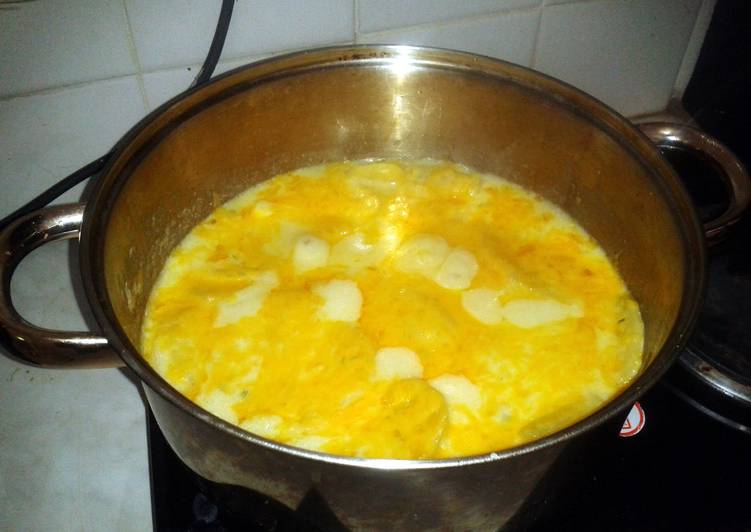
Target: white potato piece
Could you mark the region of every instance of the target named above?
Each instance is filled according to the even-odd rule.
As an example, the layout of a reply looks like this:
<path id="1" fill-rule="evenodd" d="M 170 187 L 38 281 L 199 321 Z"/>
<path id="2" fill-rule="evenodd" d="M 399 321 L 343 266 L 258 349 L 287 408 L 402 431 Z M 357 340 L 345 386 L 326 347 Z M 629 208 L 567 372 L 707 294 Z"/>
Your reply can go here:
<path id="1" fill-rule="evenodd" d="M 477 320 L 487 325 L 496 325 L 505 321 L 522 328 L 531 328 L 549 324 L 571 318 L 577 318 L 583 315 L 581 307 L 577 304 L 566 304 L 550 299 L 518 299 L 502 304 L 498 301 L 498 297 L 502 292 L 486 288 L 478 288 L 463 292 L 461 301 L 464 309 Z"/>
<path id="2" fill-rule="evenodd" d="M 336 321 L 355 322 L 360 318 L 362 302 L 362 295 L 356 283 L 351 280 L 342 280 L 337 279 L 326 282 L 316 284 L 312 291 L 323 299 L 323 305 L 319 308 L 318 315 L 323 319 L 331 321 Z"/>
<path id="3" fill-rule="evenodd" d="M 499 291 L 486 288 L 478 288 L 463 292 L 461 296 L 462 307 L 474 318 L 484 324 L 489 325 L 495 325 L 501 323 L 504 317 L 503 305 L 498 301 Z"/>
<path id="4" fill-rule="evenodd" d="M 516 326 L 523 328 L 531 328 L 552 323 L 570 318 L 582 317 L 582 311 L 580 305 L 570 304 L 566 304 L 550 299 L 541 300 L 523 299 L 518 299 L 510 301 L 503 306 L 503 315 L 504 319 Z"/>
<path id="5" fill-rule="evenodd" d="M 423 367 L 420 358 L 415 352 L 408 348 L 404 347 L 385 347 L 378 350 L 375 357 L 375 380 L 386 380 L 416 378 L 422 378 L 423 374 Z"/>
<path id="6" fill-rule="evenodd" d="M 385 253 L 380 249 L 374 245 L 367 243 L 361 233 L 354 233 L 347 236 L 335 244 L 331 249 L 329 261 L 332 265 L 344 266 L 354 273 L 370 266 L 378 264 L 384 257 Z"/>
<path id="7" fill-rule="evenodd" d="M 427 234 L 419 234 L 412 237 L 402 244 L 397 251 L 397 255 L 395 263 L 396 268 L 404 272 L 411 273 L 418 273 L 432 278 L 449 254 L 450 248 L 446 240 L 439 236 Z"/>
<path id="8" fill-rule="evenodd" d="M 199 394 L 194 401 L 201 407 L 229 423 L 234 424 L 238 424 L 238 417 L 233 408 L 234 398 L 221 390 L 216 389 L 207 394 Z"/>
<path id="9" fill-rule="evenodd" d="M 221 327 L 235 323 L 247 317 L 255 317 L 261 308 L 266 297 L 273 289 L 279 286 L 279 280 L 277 274 L 273 271 L 265 271 L 259 275 L 251 285 L 235 293 L 233 298 L 218 305 L 218 313 L 214 323 L 214 327 Z"/>
<path id="10" fill-rule="evenodd" d="M 240 426 L 244 429 L 252 433 L 263 437 L 270 438 L 275 437 L 278 433 L 283 420 L 280 416 L 274 415 L 256 415 L 240 423 Z"/>
<path id="11" fill-rule="evenodd" d="M 441 393 L 449 406 L 464 406 L 476 413 L 482 405 L 482 399 L 480 389 L 463 375 L 444 374 L 429 381 L 429 384 L 435 389 Z"/>
<path id="12" fill-rule="evenodd" d="M 307 234 L 299 236 L 295 243 L 292 260 L 295 272 L 299 274 L 326 266 L 329 256 L 329 244 L 324 240 L 313 235 Z"/>
<path id="13" fill-rule="evenodd" d="M 439 268 L 433 279 L 436 283 L 444 288 L 456 290 L 462 290 L 468 288 L 477 273 L 479 267 L 476 259 L 472 253 L 463 249 L 458 248 L 451 251 Z"/>

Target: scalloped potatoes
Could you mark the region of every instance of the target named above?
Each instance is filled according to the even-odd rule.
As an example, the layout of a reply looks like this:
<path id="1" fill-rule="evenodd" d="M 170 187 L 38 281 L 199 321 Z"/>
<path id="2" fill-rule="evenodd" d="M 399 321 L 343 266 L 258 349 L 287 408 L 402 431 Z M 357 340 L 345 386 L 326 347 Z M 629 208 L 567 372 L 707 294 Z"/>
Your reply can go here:
<path id="1" fill-rule="evenodd" d="M 298 170 L 272 178 L 231 200 L 198 225 L 171 254 L 151 295 L 142 332 L 142 353 L 158 372 L 185 396 L 223 419 L 261 436 L 296 446 L 340 455 L 419 459 L 440 458 L 484 453 L 518 445 L 558 430 L 591 413 L 628 384 L 641 366 L 643 326 L 637 305 L 598 244 L 559 209 L 515 185 L 494 176 L 481 175 L 454 164 L 426 161 L 343 162 Z"/>

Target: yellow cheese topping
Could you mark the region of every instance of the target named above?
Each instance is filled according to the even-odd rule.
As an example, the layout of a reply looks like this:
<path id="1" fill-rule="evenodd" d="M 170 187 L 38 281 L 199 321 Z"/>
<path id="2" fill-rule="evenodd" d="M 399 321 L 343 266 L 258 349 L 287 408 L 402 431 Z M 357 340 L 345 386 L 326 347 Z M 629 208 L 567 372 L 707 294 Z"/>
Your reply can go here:
<path id="1" fill-rule="evenodd" d="M 560 209 L 512 183 L 447 162 L 427 161 L 343 162 L 298 170 L 269 179 L 225 204 L 197 226 L 171 254 L 151 295 L 143 329 L 142 352 L 155 369 L 181 393 L 214 414 L 257 435 L 299 447 L 341 455 L 412 459 L 443 458 L 492 452 L 534 440 L 582 419 L 624 388 L 641 366 L 643 326 L 637 305 L 599 245 Z"/>

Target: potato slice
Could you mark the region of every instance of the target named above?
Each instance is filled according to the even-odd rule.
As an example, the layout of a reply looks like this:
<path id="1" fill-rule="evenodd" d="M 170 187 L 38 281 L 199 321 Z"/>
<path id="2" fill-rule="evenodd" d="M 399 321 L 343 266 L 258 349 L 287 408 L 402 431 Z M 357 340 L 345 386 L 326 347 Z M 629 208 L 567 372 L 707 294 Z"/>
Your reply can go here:
<path id="1" fill-rule="evenodd" d="M 466 250 L 457 248 L 450 252 L 438 270 L 434 278 L 435 282 L 444 288 L 456 290 L 462 290 L 468 288 L 478 271 L 478 264 L 476 259 L 472 253 Z"/>
<path id="2" fill-rule="evenodd" d="M 405 347 L 386 347 L 378 350 L 375 359 L 375 380 L 386 380 L 412 378 L 421 378 L 423 374 L 423 367 L 419 357 L 414 351 Z"/>
<path id="3" fill-rule="evenodd" d="M 474 318 L 484 324 L 489 325 L 495 325 L 501 323 L 504 318 L 503 305 L 498 301 L 499 291 L 486 288 L 478 288 L 463 292 L 461 298 L 463 308 Z"/>
<path id="4" fill-rule="evenodd" d="M 463 375 L 444 374 L 429 381 L 430 385 L 441 393 L 448 404 L 450 408 L 454 406 L 464 406 L 473 412 L 477 412 L 482 405 L 482 399 L 480 389 Z"/>
<path id="5" fill-rule="evenodd" d="M 362 302 L 362 295 L 356 283 L 351 280 L 335 280 L 317 284 L 313 287 L 313 291 L 323 299 L 323 304 L 320 308 L 318 314 L 322 319 L 333 321 L 355 322 L 360 318 Z"/>
<path id="6" fill-rule="evenodd" d="M 305 234 L 297 238 L 294 248 L 292 258 L 295 272 L 298 274 L 317 269 L 326 266 L 329 256 L 329 244 L 324 240 L 313 235 Z"/>
<path id="7" fill-rule="evenodd" d="M 338 242 L 332 247 L 329 259 L 330 264 L 346 267 L 350 272 L 355 273 L 363 269 L 378 263 L 383 259 L 384 255 L 383 251 L 374 245 L 367 243 L 361 233 L 354 233 L 347 236 Z"/>
<path id="8" fill-rule="evenodd" d="M 517 326 L 523 328 L 531 328 L 552 323 L 570 318 L 582 317 L 582 310 L 578 305 L 561 303 L 557 301 L 549 299 L 540 300 L 522 299 L 518 299 L 506 303 L 503 307 L 503 315 L 504 319 Z"/>
<path id="9" fill-rule="evenodd" d="M 399 247 L 395 264 L 396 268 L 404 272 L 421 274 L 432 278 L 437 271 L 446 259 L 450 252 L 450 248 L 446 240 L 439 236 L 427 234 L 419 234 L 412 237 Z"/>
<path id="10" fill-rule="evenodd" d="M 469 290 L 462 293 L 462 306 L 469 314 L 482 323 L 489 325 L 495 325 L 505 321 L 520 328 L 531 328 L 545 325 L 571 318 L 580 318 L 583 314 L 581 307 L 577 304 L 565 304 L 552 299 L 516 299 L 501 305 L 498 299 L 500 291 L 484 288 Z"/>

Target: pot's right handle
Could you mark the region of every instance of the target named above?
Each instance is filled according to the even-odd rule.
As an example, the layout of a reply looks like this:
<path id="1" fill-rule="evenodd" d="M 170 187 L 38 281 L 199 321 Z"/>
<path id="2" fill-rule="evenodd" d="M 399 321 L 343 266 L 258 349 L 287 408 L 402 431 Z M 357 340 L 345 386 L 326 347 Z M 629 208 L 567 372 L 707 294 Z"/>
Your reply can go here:
<path id="1" fill-rule="evenodd" d="M 748 173 L 743 165 L 729 149 L 717 140 L 696 128 L 687 125 L 664 122 L 651 122 L 637 125 L 658 147 L 677 148 L 696 151 L 713 160 L 721 169 L 727 182 L 730 195 L 730 203 L 726 211 L 716 218 L 705 223 L 704 226 L 707 242 L 711 245 L 721 240 L 726 234 L 729 228 L 738 221 L 751 202 L 751 180 Z"/>
<path id="2" fill-rule="evenodd" d="M 41 245 L 58 240 L 79 237 L 84 208 L 84 204 L 70 204 L 43 208 L 20 218 L 0 229 L 0 344 L 11 353 L 32 364 L 45 367 L 71 368 L 92 367 L 113 367 L 122 366 L 123 362 L 111 348 L 106 338 L 89 332 L 62 332 L 36 327 L 22 318 L 13 306 L 10 292 L 12 275 L 22 258 Z"/>

